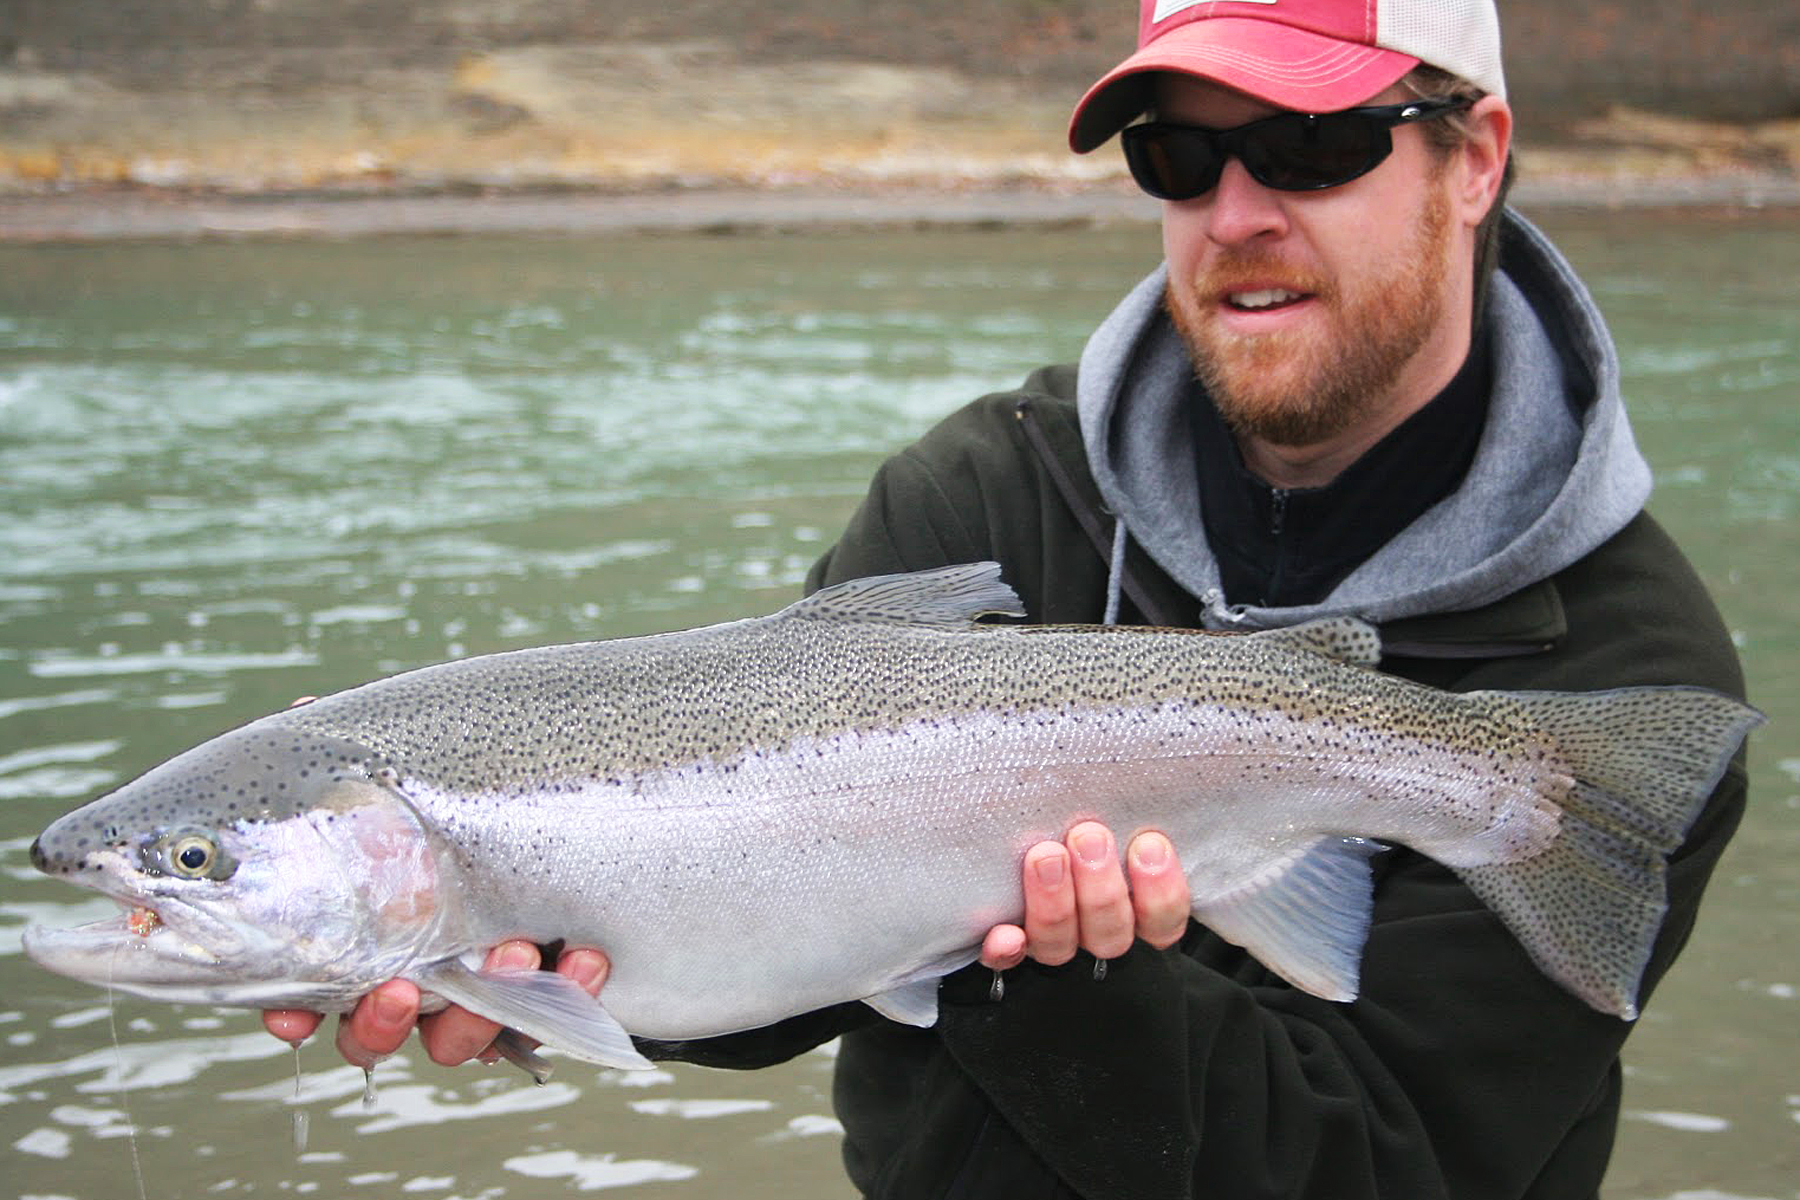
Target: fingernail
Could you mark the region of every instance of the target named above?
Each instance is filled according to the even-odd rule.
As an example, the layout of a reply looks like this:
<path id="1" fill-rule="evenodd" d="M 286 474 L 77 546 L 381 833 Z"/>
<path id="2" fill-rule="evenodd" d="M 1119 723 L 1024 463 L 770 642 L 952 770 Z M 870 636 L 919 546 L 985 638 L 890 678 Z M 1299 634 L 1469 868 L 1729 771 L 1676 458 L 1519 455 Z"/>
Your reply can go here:
<path id="1" fill-rule="evenodd" d="M 591 988 L 600 978 L 605 968 L 605 962 L 599 955 L 589 952 L 573 952 L 570 956 L 570 978 L 585 988 Z"/>
<path id="2" fill-rule="evenodd" d="M 1056 886 L 1062 884 L 1064 877 L 1064 857 L 1059 853 L 1046 853 L 1035 862 L 1034 869 L 1041 884 L 1048 886 Z"/>
<path id="3" fill-rule="evenodd" d="M 1138 865 L 1153 871 L 1162 869 L 1169 860 L 1171 846 L 1163 834 L 1149 833 L 1138 838 L 1132 846 L 1133 855 Z"/>
<path id="4" fill-rule="evenodd" d="M 403 1024 L 409 1019 L 410 1006 L 400 997 L 378 992 L 374 1002 L 374 1014 L 379 1024 L 391 1026 Z"/>
<path id="5" fill-rule="evenodd" d="M 1075 834 L 1071 840 L 1071 847 L 1084 864 L 1097 865 L 1105 862 L 1111 855 L 1110 839 L 1101 831 L 1089 829 Z"/>
<path id="6" fill-rule="evenodd" d="M 509 943 L 502 946 L 492 964 L 495 968 L 513 970 L 530 970 L 539 966 L 539 955 L 535 948 L 527 944 Z"/>

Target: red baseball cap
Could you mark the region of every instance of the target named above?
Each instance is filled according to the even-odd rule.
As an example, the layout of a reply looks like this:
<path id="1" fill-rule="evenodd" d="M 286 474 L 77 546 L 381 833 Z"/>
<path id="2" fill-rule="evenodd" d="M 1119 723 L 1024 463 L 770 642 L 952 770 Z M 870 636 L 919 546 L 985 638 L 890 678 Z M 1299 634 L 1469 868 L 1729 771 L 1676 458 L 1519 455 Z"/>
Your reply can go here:
<path id="1" fill-rule="evenodd" d="M 1392 85 L 1421 62 L 1449 71 L 1496 95 L 1504 96 L 1498 21 L 1493 0 L 1140 0 L 1138 49 L 1090 88 L 1075 109 L 1069 131 L 1070 145 L 1078 154 L 1093 150 L 1151 106 L 1154 73 L 1178 72 L 1210 80 L 1284 108 L 1309 112 L 1329 112 L 1360 104 Z"/>

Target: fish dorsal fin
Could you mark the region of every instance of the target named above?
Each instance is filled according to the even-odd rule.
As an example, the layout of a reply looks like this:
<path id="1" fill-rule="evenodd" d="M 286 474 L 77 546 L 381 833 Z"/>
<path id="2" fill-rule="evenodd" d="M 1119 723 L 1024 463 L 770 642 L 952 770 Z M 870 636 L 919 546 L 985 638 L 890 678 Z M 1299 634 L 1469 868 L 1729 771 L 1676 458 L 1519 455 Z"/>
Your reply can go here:
<path id="1" fill-rule="evenodd" d="M 1378 628 L 1354 616 L 1338 616 L 1308 621 L 1294 626 L 1256 632 L 1248 636 L 1317 653 L 1354 665 L 1375 667 L 1381 659 L 1381 638 Z"/>
<path id="2" fill-rule="evenodd" d="M 998 563 L 982 562 L 908 573 L 859 578 L 825 588 L 785 609 L 781 615 L 792 618 L 948 626 L 965 626 L 980 616 L 990 614 L 1025 616 L 1024 609 L 1015 592 L 1001 580 Z"/>
<path id="3" fill-rule="evenodd" d="M 1214 897 L 1196 895 L 1192 915 L 1226 940 L 1243 947 L 1268 968 L 1300 989 L 1333 1001 L 1351 1001 L 1358 993 L 1360 958 L 1372 915 L 1372 881 L 1367 860 L 1385 847 L 1361 838 L 1332 837 L 1320 840 L 1256 880 Z"/>

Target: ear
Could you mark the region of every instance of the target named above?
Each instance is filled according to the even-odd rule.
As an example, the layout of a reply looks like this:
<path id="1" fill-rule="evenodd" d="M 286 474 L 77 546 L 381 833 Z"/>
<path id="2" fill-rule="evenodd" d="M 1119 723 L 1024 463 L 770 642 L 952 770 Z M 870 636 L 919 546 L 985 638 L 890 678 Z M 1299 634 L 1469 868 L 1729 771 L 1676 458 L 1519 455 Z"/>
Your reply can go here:
<path id="1" fill-rule="evenodd" d="M 1480 224 L 1492 207 L 1500 191 L 1509 154 L 1513 121 L 1510 109 L 1503 99 L 1492 95 L 1481 98 L 1470 110 L 1465 121 L 1470 134 L 1459 149 L 1461 172 L 1457 197 L 1463 221 L 1472 228 Z"/>

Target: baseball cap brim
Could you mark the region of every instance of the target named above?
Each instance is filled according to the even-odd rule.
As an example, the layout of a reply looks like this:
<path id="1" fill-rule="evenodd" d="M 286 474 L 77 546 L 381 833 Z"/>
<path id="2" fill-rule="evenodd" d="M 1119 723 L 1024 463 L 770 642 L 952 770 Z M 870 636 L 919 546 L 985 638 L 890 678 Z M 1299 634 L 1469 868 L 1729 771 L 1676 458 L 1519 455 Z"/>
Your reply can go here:
<path id="1" fill-rule="evenodd" d="M 1342 40 L 1266 20 L 1221 17 L 1195 21 L 1167 32 L 1123 61 L 1088 90 L 1073 112 L 1069 132 L 1070 147 L 1079 154 L 1095 149 L 1151 106 L 1154 73 L 1173 72 L 1200 77 L 1248 94 L 1282 108 L 1311 112 L 1329 112 L 1358 105 L 1392 85 L 1419 63 L 1418 59 L 1401 53 Z"/>

